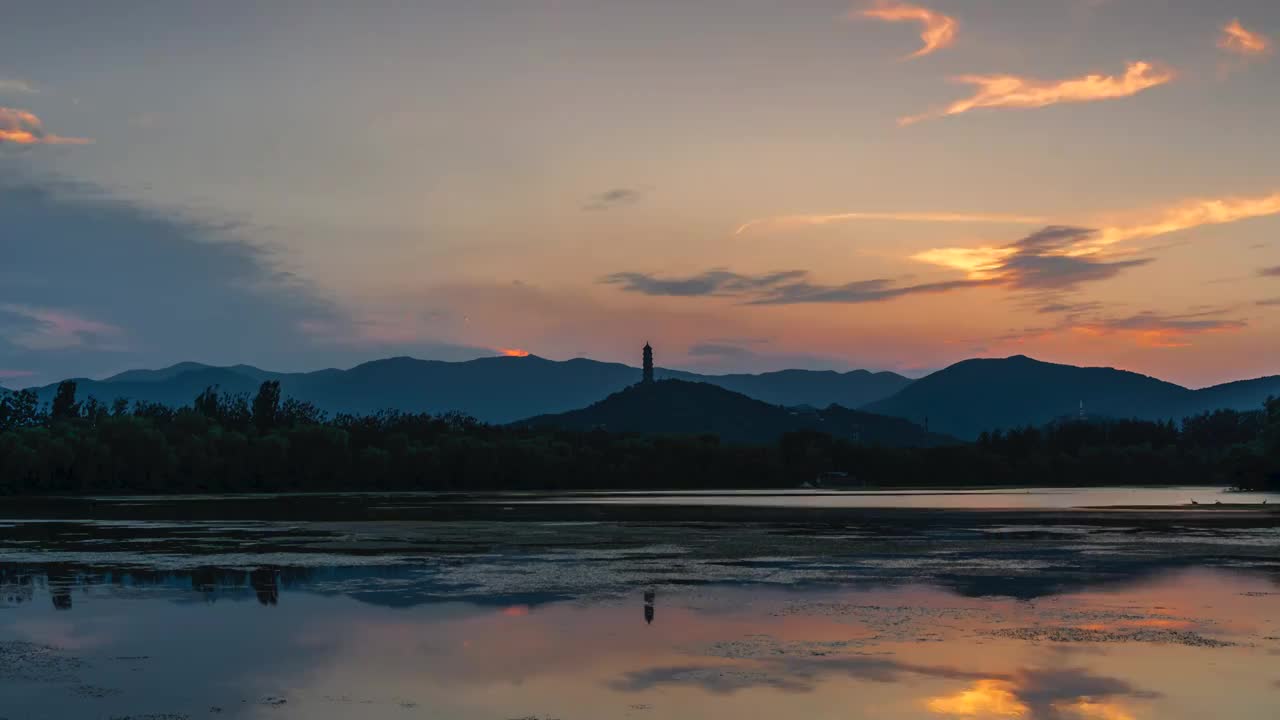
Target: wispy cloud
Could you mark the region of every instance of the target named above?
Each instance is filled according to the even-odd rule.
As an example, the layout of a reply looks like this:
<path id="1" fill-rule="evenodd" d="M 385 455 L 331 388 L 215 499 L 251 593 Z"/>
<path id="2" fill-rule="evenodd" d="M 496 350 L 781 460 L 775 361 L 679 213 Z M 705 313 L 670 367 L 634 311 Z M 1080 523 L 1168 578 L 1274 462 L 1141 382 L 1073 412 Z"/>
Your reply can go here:
<path id="1" fill-rule="evenodd" d="M 63 181 L 32 173 L 25 162 L 0 155 L 0 296 L 0 366 L 35 369 L 44 383 L 61 377 L 90 375 L 123 365 L 195 358 L 216 363 L 255 362 L 277 367 L 331 364 L 368 356 L 321 344 L 298 328 L 305 320 L 344 323 L 343 336 L 354 334 L 348 314 L 303 279 L 291 276 L 278 250 L 242 238 L 248 228 L 219 218 L 203 220 L 183 212 L 144 206 L 119 198 L 100 186 Z"/>
<path id="2" fill-rule="evenodd" d="M 857 304 L 886 301 L 910 295 L 937 294 L 979 287 L 998 286 L 1011 289 L 1050 292 L 1070 291 L 1083 284 L 1112 278 L 1126 270 L 1151 263 L 1151 258 L 1117 258 L 1099 255 L 1072 255 L 1073 248 L 1092 242 L 1099 230 L 1066 226 L 1047 226 L 1007 246 L 988 248 L 945 248 L 918 253 L 913 259 L 964 271 L 968 277 L 961 279 L 907 284 L 888 278 L 875 278 L 834 285 L 813 283 L 805 270 L 755 276 L 743 275 L 720 269 L 685 278 L 662 278 L 640 273 L 619 273 L 605 278 L 605 283 L 622 285 L 625 290 L 652 295 L 679 296 L 744 296 L 748 305 L 777 305 L 815 303 Z"/>
<path id="3" fill-rule="evenodd" d="M 911 125 L 926 119 L 957 115 L 983 108 L 1039 108 L 1056 104 L 1091 102 L 1129 97 L 1151 88 L 1171 82 L 1175 76 L 1171 70 L 1158 69 L 1149 62 L 1131 62 L 1122 76 L 1094 74 L 1058 81 L 1047 81 L 1011 75 L 968 75 L 955 78 L 955 82 L 976 86 L 978 90 L 970 97 L 956 101 L 941 109 L 899 119 L 899 126 Z"/>
<path id="4" fill-rule="evenodd" d="M 758 354 L 750 349 L 736 345 L 713 342 L 704 342 L 691 345 L 686 353 L 691 357 L 696 358 L 706 357 L 721 358 L 741 358 L 754 357 Z"/>
<path id="5" fill-rule="evenodd" d="M 1083 283 L 1108 279 L 1127 269 L 1151 263 L 1150 258 L 1112 259 L 1071 254 L 1072 249 L 1082 243 L 1086 243 L 1098 232 L 1090 229 L 1065 226 L 1049 226 L 1018 241 L 1009 247 L 1012 252 L 999 263 L 990 274 L 1007 280 L 1016 289 L 1068 289 Z"/>
<path id="6" fill-rule="evenodd" d="M 799 282 L 774 287 L 747 303 L 753 305 L 783 305 L 821 303 L 842 304 L 860 304 L 886 301 L 910 295 L 937 294 L 958 290 L 991 285 L 994 281 L 984 280 L 960 280 L 902 285 L 890 279 L 880 278 L 837 285 L 827 285 Z"/>
<path id="7" fill-rule="evenodd" d="M 1270 298 L 1258 301 L 1256 304 L 1263 307 L 1271 307 L 1280 306 L 1280 296 L 1275 298 Z"/>
<path id="8" fill-rule="evenodd" d="M 893 221 L 931 223 L 1004 224 L 1041 224 L 1045 222 L 1044 218 L 1034 216 L 1002 214 L 929 212 L 846 212 L 830 214 L 807 214 L 785 215 L 751 220 L 740 225 L 735 232 L 736 236 L 758 227 L 819 226 L 838 222 L 855 221 Z"/>
<path id="9" fill-rule="evenodd" d="M 62 350 L 86 346 L 93 346 L 105 349 L 118 348 L 125 332 L 117 326 L 87 318 L 70 311 L 9 303 L 0 305 L 0 331 L 11 344 L 30 350 Z M 17 323 L 11 322 L 16 317 Z M 6 322 L 5 316 L 11 320 Z"/>
<path id="10" fill-rule="evenodd" d="M 1117 257 L 1113 246 L 1124 242 L 1152 239 L 1163 235 L 1204 226 L 1221 225 L 1280 214 L 1280 193 L 1256 197 L 1188 200 L 1157 212 L 1149 219 L 1095 229 L 1066 226 L 1049 226 L 1010 245 L 994 246 L 935 248 L 911 255 L 914 260 L 965 272 L 972 279 L 991 279 L 1012 272 L 1016 274 L 1014 285 L 1052 287 L 1054 278 L 1069 285 L 1074 282 L 1109 277 L 1126 268 L 1144 264 L 1150 260 Z"/>
<path id="11" fill-rule="evenodd" d="M 79 145 L 90 144 L 92 140 L 85 138 L 60 136 L 45 131 L 42 121 L 33 113 L 27 110 L 4 107 L 0 106 L 0 145 L 7 143 L 22 145 Z"/>
<path id="12" fill-rule="evenodd" d="M 1229 332 L 1247 328 L 1246 321 L 1221 317 L 1225 310 L 1210 310 L 1202 312 L 1177 315 L 1169 315 L 1149 311 L 1127 316 L 1072 323 L 1071 328 L 1075 332 L 1091 335 L 1103 335 L 1117 333 L 1131 336 L 1141 345 L 1148 347 L 1165 348 L 1187 347 L 1191 344 L 1189 338 L 1193 335 Z"/>
<path id="13" fill-rule="evenodd" d="M 604 278 L 602 282 L 621 286 L 624 291 L 656 296 L 679 297 L 736 297 L 751 305 L 780 305 L 820 303 L 858 304 L 884 301 L 908 295 L 940 293 L 958 289 L 993 284 L 986 280 L 962 280 L 904 285 L 886 277 L 834 285 L 811 283 L 808 271 L 797 270 L 757 275 L 746 275 L 718 269 L 686 277 L 664 278 L 642 273 L 618 273 Z"/>
<path id="14" fill-rule="evenodd" d="M 604 210 L 636 203 L 643 197 L 645 191 L 637 188 L 614 188 L 592 196 L 583 205 L 583 209 L 595 211 Z"/>
<path id="15" fill-rule="evenodd" d="M 760 275 L 744 275 L 721 269 L 713 269 L 693 276 L 672 278 L 661 278 L 647 273 L 625 272 L 612 274 L 602 279 L 601 283 L 620 286 L 624 291 L 648 295 L 677 297 L 738 296 L 745 293 L 756 292 L 803 278 L 808 273 L 798 270 L 777 272 Z"/>
<path id="16" fill-rule="evenodd" d="M 1239 197 L 1188 200 L 1160 211 L 1155 219 L 1131 225 L 1104 228 L 1097 238 L 1099 246 L 1105 246 L 1125 241 L 1148 239 L 1171 233 L 1203 226 L 1225 224 L 1280 214 L 1280 191 L 1269 195 L 1253 197 Z"/>
<path id="17" fill-rule="evenodd" d="M 686 352 L 689 361 L 683 366 L 687 369 L 700 369 L 722 373 L 754 373 L 775 371 L 781 369 L 831 370 L 843 372 L 859 365 L 848 356 L 826 356 L 818 354 L 790 352 L 767 348 L 768 343 L 755 338 L 744 338 L 741 343 L 728 339 L 717 339 L 713 338 L 691 344 Z"/>
<path id="18" fill-rule="evenodd" d="M 1068 226 L 1048 226 L 1009 245 L 997 247 L 931 249 L 914 255 L 912 259 L 965 272 L 970 279 L 1002 283 L 1016 289 L 1062 290 L 1072 288 L 1083 283 L 1108 279 L 1127 269 L 1151 263 L 1149 258 L 1112 259 L 1106 256 L 1075 254 L 1075 248 L 1096 242 L 1100 230 Z"/>
<path id="19" fill-rule="evenodd" d="M 909 55 L 907 60 L 925 56 L 952 45 L 955 41 L 958 25 L 956 19 L 927 8 L 893 0 L 879 0 L 872 8 L 851 11 L 850 16 L 866 18 L 889 22 L 914 22 L 922 25 L 921 38 L 924 44 L 919 50 Z"/>
<path id="20" fill-rule="evenodd" d="M 25 94 L 36 94 L 38 91 L 33 85 L 26 81 L 20 79 L 0 77 L 0 93 Z"/>
<path id="21" fill-rule="evenodd" d="M 1102 307 L 1101 303 L 1092 301 L 1080 302 L 1051 301 L 1034 308 L 1038 314 L 1075 314 L 1088 312 L 1097 310 Z"/>
<path id="22" fill-rule="evenodd" d="M 808 272 L 798 270 L 754 276 L 718 269 L 687 277 L 664 278 L 642 273 L 618 273 L 605 278 L 602 282 L 622 286 L 624 290 L 659 296 L 736 296 L 753 305 L 775 305 L 813 303 L 865 303 L 886 301 L 910 295 L 937 294 L 979 287 L 998 287 L 1053 296 L 1088 283 L 1100 282 L 1154 262 L 1152 257 L 1136 257 L 1112 246 L 1125 241 L 1148 239 L 1183 230 L 1280 214 L 1280 193 L 1261 197 L 1189 200 L 1158 212 L 1149 219 L 1130 224 L 1095 228 L 1050 224 L 1007 245 L 936 248 L 913 254 L 910 259 L 963 272 L 964 279 L 905 284 L 889 278 L 877 278 L 832 285 L 812 282 Z M 1031 222 L 1038 218 L 1011 216 L 975 216 L 971 215 L 852 213 L 822 216 L 787 216 L 751 221 L 738 228 L 739 234 L 765 223 L 821 224 L 841 219 L 904 218 L 950 222 L 988 221 Z M 1084 303 L 1041 302 L 1040 313 L 1082 312 L 1096 308 Z M 1268 268 L 1259 272 L 1267 276 L 1280 273 L 1280 268 Z M 1188 331 L 1185 326 L 1164 328 L 1171 331 Z"/>
<path id="23" fill-rule="evenodd" d="M 1152 348 L 1178 348 L 1190 346 L 1194 336 L 1239 331 L 1248 327 L 1247 321 L 1229 316 L 1239 308 L 1199 308 L 1183 313 L 1169 313 L 1146 311 L 1121 315 L 1114 315 L 1101 312 L 1103 306 L 1098 303 L 1079 303 L 1042 307 L 1040 313 L 1062 315 L 1061 320 L 1051 326 L 1027 328 L 996 339 L 1001 342 L 1025 343 L 1029 340 L 1041 340 L 1065 334 L 1088 337 L 1102 337 L 1117 336 L 1130 340 L 1140 346 Z"/>
<path id="24" fill-rule="evenodd" d="M 1266 277 L 1280 277 L 1280 266 L 1274 266 L 1272 267 L 1264 268 L 1259 270 L 1259 275 Z"/>
<path id="25" fill-rule="evenodd" d="M 1234 19 L 1222 28 L 1218 41 L 1218 47 L 1227 52 L 1247 57 L 1258 57 L 1270 54 L 1273 48 L 1270 39 L 1266 36 L 1249 30 L 1244 27 L 1239 19 Z"/>

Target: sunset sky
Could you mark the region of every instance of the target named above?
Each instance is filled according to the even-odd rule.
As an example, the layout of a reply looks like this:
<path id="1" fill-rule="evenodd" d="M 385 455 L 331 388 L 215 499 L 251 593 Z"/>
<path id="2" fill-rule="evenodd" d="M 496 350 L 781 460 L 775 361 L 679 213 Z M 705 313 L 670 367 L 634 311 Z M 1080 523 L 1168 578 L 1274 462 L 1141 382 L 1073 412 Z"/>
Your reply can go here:
<path id="1" fill-rule="evenodd" d="M 48 0 L 5 8 L 0 25 L 0 383 L 14 387 L 187 360 L 304 371 L 394 355 L 460 360 L 515 348 L 558 360 L 579 356 L 639 363 L 639 346 L 652 341 L 659 365 L 715 372 L 808 367 L 890 369 L 914 376 L 968 357 L 1024 354 L 1050 361 L 1122 367 L 1194 386 L 1280 372 L 1280 3 L 1270 0 L 667 0 L 239 1 Z"/>

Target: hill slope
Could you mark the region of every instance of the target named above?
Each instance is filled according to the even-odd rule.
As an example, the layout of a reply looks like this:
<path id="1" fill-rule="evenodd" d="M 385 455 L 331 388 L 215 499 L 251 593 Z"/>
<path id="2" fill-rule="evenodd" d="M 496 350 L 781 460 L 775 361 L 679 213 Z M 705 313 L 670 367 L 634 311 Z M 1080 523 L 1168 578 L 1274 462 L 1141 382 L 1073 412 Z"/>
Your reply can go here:
<path id="1" fill-rule="evenodd" d="M 1000 359 L 979 359 L 963 361 L 915 382 L 890 398 L 866 405 L 865 410 L 927 423 L 931 429 L 971 440 L 984 430 L 1046 424 L 1054 419 L 1078 414 L 1081 409 L 1089 416 L 1155 419 L 1174 419 L 1219 408 L 1250 410 L 1259 408 L 1267 395 L 1280 391 L 1280 378 L 1266 378 L 1222 385 L 1196 391 L 1140 374 L 1108 368 L 1086 368 L 1042 362 L 1023 356 Z"/>
<path id="2" fill-rule="evenodd" d="M 383 409 L 436 412 L 459 410 L 489 422 L 503 423 L 538 414 L 560 412 L 584 406 L 639 380 L 640 370 L 626 365 L 581 359 L 559 362 L 533 356 L 484 358 L 465 362 L 428 361 L 404 357 L 374 361 L 346 370 L 332 369 L 306 373 L 276 373 L 249 366 L 220 368 L 194 363 L 182 363 L 162 370 L 131 370 L 101 381 L 77 379 L 80 398 L 92 396 L 108 404 L 118 397 L 177 405 L 188 404 L 203 388 L 217 384 L 223 392 L 253 394 L 264 379 L 279 380 L 285 395 L 310 401 L 330 412 L 370 413 Z M 704 376 L 692 373 L 658 369 L 658 378 L 676 378 L 720 384 L 774 404 L 824 406 L 833 402 L 855 406 L 886 398 L 912 381 L 894 373 L 785 371 L 760 375 Z M 42 402 L 52 399 L 56 384 L 38 389 Z"/>
<path id="3" fill-rule="evenodd" d="M 585 408 L 559 414 L 537 416 L 517 423 L 523 425 L 585 431 L 599 428 L 613 432 L 680 435 L 713 434 L 728 442 L 763 444 L 776 442 L 787 431 L 818 430 L 835 436 L 888 446 L 929 446 L 951 443 L 953 439 L 925 432 L 923 428 L 907 421 L 834 406 L 815 411 L 799 411 L 765 403 L 711 384 L 665 379 L 649 385 L 631 386 Z"/>

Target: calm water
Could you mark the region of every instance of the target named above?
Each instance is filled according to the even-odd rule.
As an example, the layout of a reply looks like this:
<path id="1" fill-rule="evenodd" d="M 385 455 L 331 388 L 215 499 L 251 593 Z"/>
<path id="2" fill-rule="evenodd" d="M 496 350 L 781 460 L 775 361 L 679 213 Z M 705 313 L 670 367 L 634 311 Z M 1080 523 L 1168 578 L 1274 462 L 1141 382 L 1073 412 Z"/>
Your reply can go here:
<path id="1" fill-rule="evenodd" d="M 1147 531 L 1072 523 L 918 528 L 532 523 L 295 523 L 237 522 L 0 522 L 0 717 L 10 720 L 45 718 L 444 718 L 461 720 L 663 718 L 1019 718 L 1035 720 L 1273 719 L 1280 696 L 1280 528 L 1266 526 L 1201 528 L 1163 520 Z"/>
<path id="2" fill-rule="evenodd" d="M 661 493 L 647 492 L 592 494 L 530 499 L 526 502 L 748 506 L 805 507 L 959 509 L 1046 509 L 1133 506 L 1154 507 L 1172 507 L 1199 504 L 1280 504 L 1280 493 L 1251 493 L 1230 492 L 1218 487 L 1193 486 L 1188 487 L 1030 488 L 968 490 L 822 491 L 816 490 L 774 491 L 679 492 Z"/>

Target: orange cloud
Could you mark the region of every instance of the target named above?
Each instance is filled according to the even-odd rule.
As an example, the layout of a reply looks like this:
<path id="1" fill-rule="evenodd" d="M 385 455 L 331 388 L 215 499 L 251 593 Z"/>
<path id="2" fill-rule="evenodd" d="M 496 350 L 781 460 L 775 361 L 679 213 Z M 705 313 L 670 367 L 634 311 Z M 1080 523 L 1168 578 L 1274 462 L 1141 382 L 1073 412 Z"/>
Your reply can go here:
<path id="1" fill-rule="evenodd" d="M 869 221 L 877 220 L 934 223 L 977 223 L 1040 224 L 1045 222 L 1044 217 L 998 214 L 984 214 L 929 212 L 906 213 L 866 212 L 847 212 L 832 214 L 788 215 L 751 220 L 738 227 L 734 234 L 739 235 L 758 226 L 819 226 L 837 222 L 862 220 Z"/>
<path id="2" fill-rule="evenodd" d="M 45 131 L 41 120 L 34 114 L 26 110 L 9 108 L 0 106 L 0 144 L 8 143 L 22 145 L 80 145 L 92 143 L 91 139 L 59 136 Z"/>
<path id="3" fill-rule="evenodd" d="M 1269 195 L 1254 197 L 1235 197 L 1212 199 L 1190 199 L 1161 211 L 1158 217 L 1150 221 L 1126 227 L 1112 227 L 1103 229 L 1099 234 L 1096 245 L 1104 246 L 1135 239 L 1148 239 L 1175 232 L 1207 225 L 1217 225 L 1280 214 L 1280 191 Z M 1081 250 L 1085 252 L 1091 250 L 1087 246 Z"/>
<path id="4" fill-rule="evenodd" d="M 528 350 L 513 348 L 498 348 L 499 352 L 504 356 L 509 357 L 527 357 L 531 354 Z"/>
<path id="5" fill-rule="evenodd" d="M 962 114 L 979 108 L 1038 108 L 1056 104 L 1090 102 L 1133 96 L 1143 91 L 1172 81 L 1175 76 L 1173 71 L 1156 69 L 1152 64 L 1145 62 L 1132 62 L 1122 76 L 1092 74 L 1082 77 L 1059 81 L 1045 81 L 1011 75 L 972 75 L 956 77 L 955 82 L 977 86 L 978 90 L 971 97 L 956 101 L 942 110 L 901 118 L 898 125 L 906 126 L 928 119 Z"/>
<path id="6" fill-rule="evenodd" d="M 1106 256 L 1111 246 L 1129 241 L 1150 239 L 1172 233 L 1204 226 L 1228 224 L 1251 219 L 1280 215 L 1280 191 L 1274 194 L 1252 197 L 1234 197 L 1210 199 L 1190 199 L 1153 213 L 1149 218 L 1129 224 L 1118 224 L 1095 230 L 1080 229 L 1065 241 L 1052 247 L 1041 247 L 1041 255 L 1063 258 L 1097 258 Z M 1011 245 L 964 248 L 936 248 L 913 254 L 910 259 L 965 272 L 970 279 L 981 280 L 998 276 L 1009 260 L 1021 251 L 1017 243 Z"/>
<path id="7" fill-rule="evenodd" d="M 1239 19 L 1234 19 L 1222 28 L 1217 47 L 1225 51 L 1240 55 L 1253 57 L 1266 55 L 1270 53 L 1272 49 L 1270 39 L 1263 35 L 1250 31 L 1243 27 Z"/>
<path id="8" fill-rule="evenodd" d="M 856 12 L 862 17 L 891 22 L 916 22 L 923 25 L 921 38 L 924 44 L 922 48 L 905 59 L 912 59 L 925 56 L 954 44 L 958 24 L 955 19 L 924 7 L 917 6 L 891 0 L 879 0 L 875 7 Z"/>

